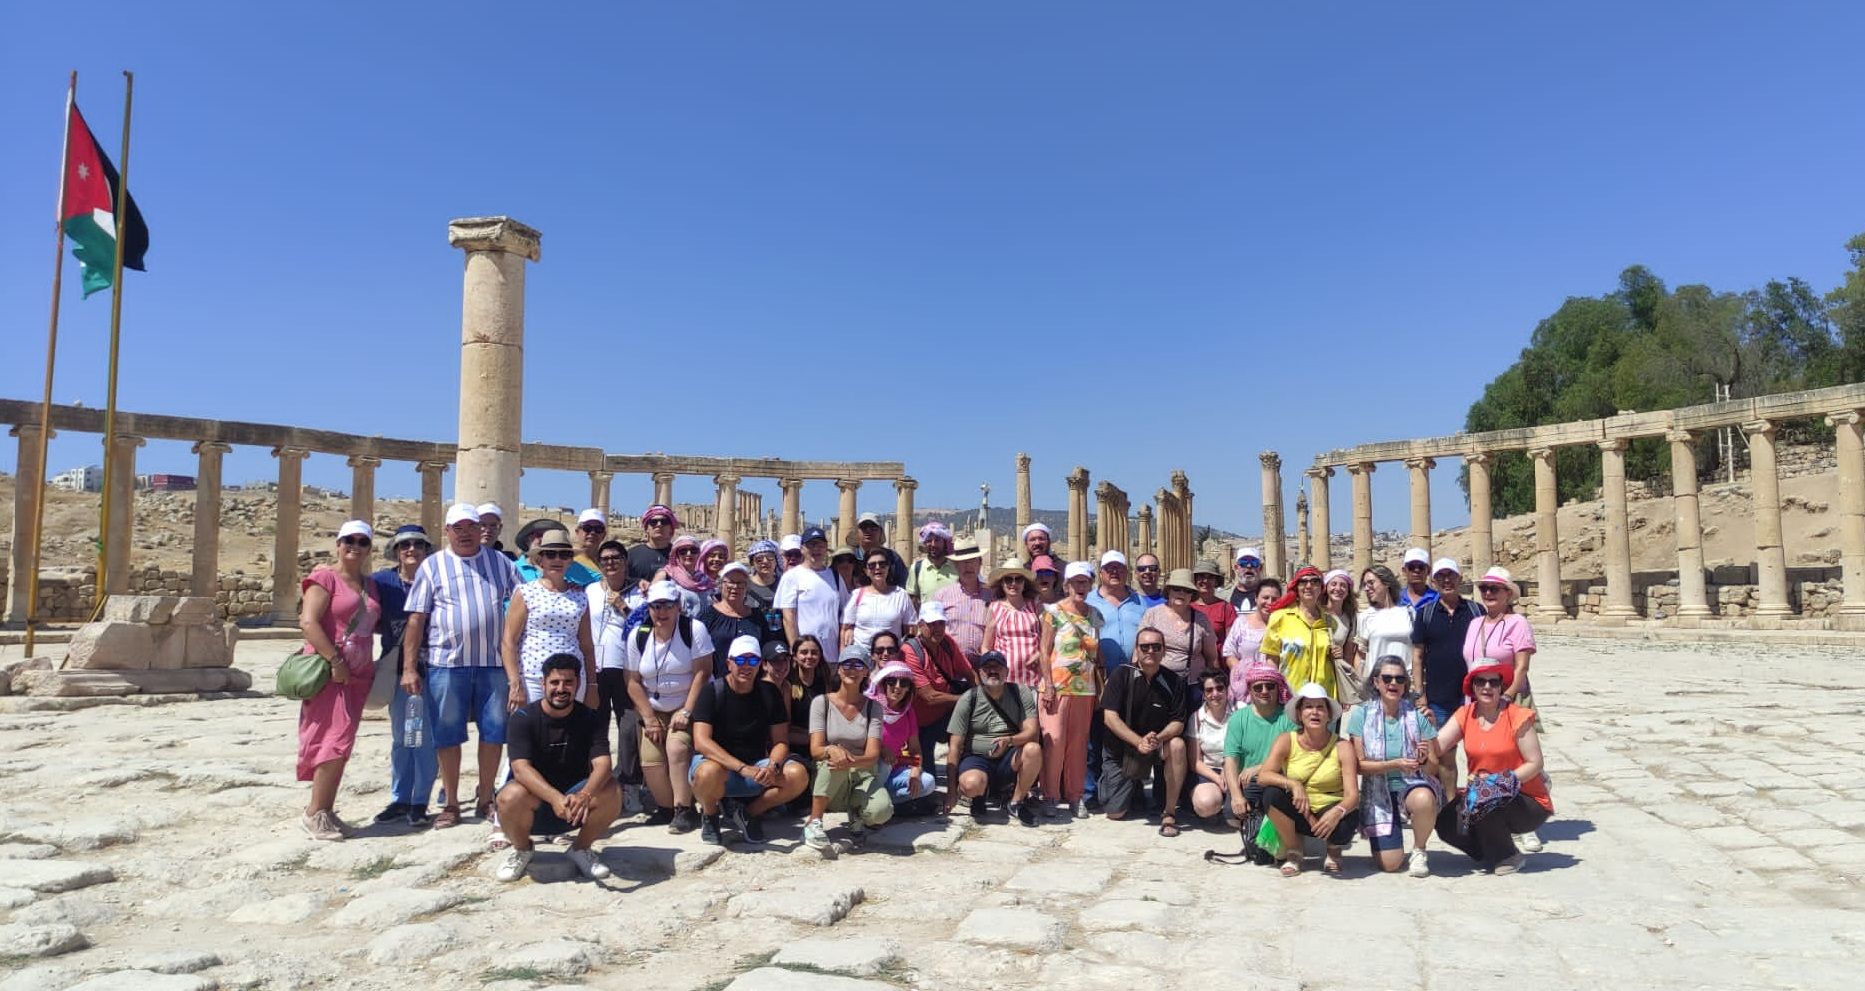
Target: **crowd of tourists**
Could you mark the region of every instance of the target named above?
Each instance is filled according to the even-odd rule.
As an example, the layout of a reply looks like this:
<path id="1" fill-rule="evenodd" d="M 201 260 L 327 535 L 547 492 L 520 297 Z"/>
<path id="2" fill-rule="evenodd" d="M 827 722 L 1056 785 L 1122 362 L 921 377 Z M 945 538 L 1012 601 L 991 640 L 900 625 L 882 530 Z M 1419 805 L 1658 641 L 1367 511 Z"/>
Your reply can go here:
<path id="1" fill-rule="evenodd" d="M 439 547 L 420 526 L 401 526 L 387 540 L 388 567 L 371 572 L 375 533 L 360 520 L 339 529 L 335 563 L 304 578 L 301 620 L 308 648 L 331 661 L 331 681 L 300 709 L 298 775 L 313 786 L 302 826 L 313 839 L 338 841 L 353 831 L 334 810 L 342 773 L 373 690 L 390 713 L 392 796 L 376 823 L 448 830 L 471 818 L 489 827 L 503 881 L 525 876 L 537 836 L 570 834 L 569 860 L 592 879 L 609 874 L 594 848 L 629 809 L 645 824 L 719 844 L 764 842 L 766 820 L 800 821 L 803 843 L 822 850 L 853 848 L 897 817 L 969 816 L 1027 826 L 1090 815 L 1145 820 L 1165 838 L 1189 824 L 1242 833 L 1245 857 L 1293 876 L 1305 869 L 1310 839 L 1329 873 L 1358 836 L 1380 870 L 1427 876 L 1432 837 L 1498 875 L 1518 871 L 1553 809 L 1528 671 L 1537 645 L 1508 571 L 1497 566 L 1476 578 L 1471 601 L 1458 562 L 1410 549 L 1398 566 L 1269 575 L 1256 548 L 1240 549 L 1227 574 L 1209 559 L 1164 573 L 1156 555 L 1105 551 L 1096 562 L 1063 560 L 1041 522 L 1022 529 L 1016 554 L 992 567 L 938 521 L 920 526 L 912 565 L 884 544 L 881 520 L 864 514 L 843 547 L 818 528 L 752 544 L 741 562 L 726 543 L 683 535 L 673 509 L 655 504 L 640 516 L 646 540 L 631 546 L 610 538 L 602 510 L 582 512 L 573 530 L 548 518 L 525 523 L 506 550 L 499 506 L 450 506 Z M 468 739 L 475 741 L 477 789 L 463 794 L 459 769 Z M 839 845 L 828 826 L 832 813 L 846 817 Z"/>

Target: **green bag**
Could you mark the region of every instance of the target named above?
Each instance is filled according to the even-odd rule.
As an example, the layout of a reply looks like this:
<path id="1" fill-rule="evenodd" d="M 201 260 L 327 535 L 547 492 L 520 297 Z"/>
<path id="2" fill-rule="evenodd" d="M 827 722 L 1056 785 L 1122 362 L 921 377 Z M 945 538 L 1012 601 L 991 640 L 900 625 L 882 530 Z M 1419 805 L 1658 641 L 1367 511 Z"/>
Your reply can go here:
<path id="1" fill-rule="evenodd" d="M 313 697 L 325 687 L 331 676 L 330 662 L 314 651 L 302 650 L 291 655 L 281 664 L 275 679 L 275 694 L 296 701 L 306 701 Z M 359 603 L 346 627 L 342 639 L 347 639 L 353 635 L 365 610 L 364 603 Z"/>
<path id="2" fill-rule="evenodd" d="M 1255 845 L 1273 858 L 1280 858 L 1283 852 L 1283 848 L 1278 834 L 1273 823 L 1265 816 L 1254 840 Z"/>

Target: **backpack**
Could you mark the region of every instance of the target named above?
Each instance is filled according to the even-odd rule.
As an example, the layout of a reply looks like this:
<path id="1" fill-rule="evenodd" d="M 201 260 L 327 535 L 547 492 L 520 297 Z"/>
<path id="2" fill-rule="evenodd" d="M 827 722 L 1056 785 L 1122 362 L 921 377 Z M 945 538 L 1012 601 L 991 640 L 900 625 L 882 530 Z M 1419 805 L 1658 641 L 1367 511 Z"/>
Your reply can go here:
<path id="1" fill-rule="evenodd" d="M 681 614 L 677 622 L 677 633 L 683 645 L 690 651 L 694 641 L 693 627 L 694 619 Z M 652 631 L 651 626 L 644 624 L 639 624 L 634 631 L 634 648 L 637 653 L 645 652 L 648 638 Z"/>

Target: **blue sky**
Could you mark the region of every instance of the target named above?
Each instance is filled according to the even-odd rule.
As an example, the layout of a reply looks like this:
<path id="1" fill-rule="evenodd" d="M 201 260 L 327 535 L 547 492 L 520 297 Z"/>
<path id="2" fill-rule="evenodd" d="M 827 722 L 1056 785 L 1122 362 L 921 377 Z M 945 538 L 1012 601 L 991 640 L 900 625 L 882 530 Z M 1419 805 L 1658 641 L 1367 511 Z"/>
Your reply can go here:
<path id="1" fill-rule="evenodd" d="M 1643 262 L 1667 281 L 1740 289 L 1794 274 L 1828 290 L 1844 269 L 1843 241 L 1861 231 L 1855 39 L 1865 35 L 1865 9 L 1853 3 L 1307 4 L 612 4 L 169 5 L 104 3 L 74 33 L 55 4 L 10 4 L 0 19 L 0 311 L 6 314 L 0 397 L 39 396 L 61 108 L 67 71 L 80 70 L 80 104 L 114 155 L 124 67 L 138 72 L 131 184 L 153 229 L 147 274 L 127 275 L 120 407 L 422 438 L 455 433 L 462 256 L 444 240 L 449 217 L 505 212 L 543 231 L 543 261 L 528 273 L 526 439 L 644 451 L 907 461 L 922 506 L 974 505 L 981 480 L 1008 505 L 1016 450 L 1034 455 L 1038 505 L 1065 507 L 1064 474 L 1078 462 L 1142 498 L 1185 468 L 1203 521 L 1252 532 L 1260 526 L 1258 450 L 1281 450 L 1290 498 L 1315 451 L 1367 441 L 1455 432 L 1469 404 L 1565 296 L 1607 292 L 1624 265 Z M 70 261 L 56 400 L 103 405 L 107 298 L 78 302 Z M 581 503 L 584 477 L 533 471 L 523 483 L 529 502 Z M 1376 474 L 1376 524 L 1406 526 L 1403 469 Z M 1437 522 L 1464 517 L 1452 464 L 1435 479 Z M 143 469 L 193 472 L 185 446 L 151 443 Z M 53 469 L 97 459 L 94 437 L 54 441 Z M 272 476 L 265 451 L 229 455 L 229 481 Z M 384 466 L 379 494 L 415 495 L 412 466 Z M 340 458 L 309 461 L 307 482 L 348 487 Z M 617 507 L 644 504 L 649 481 L 617 480 Z M 806 511 L 833 512 L 833 487 L 806 488 Z M 869 485 L 862 507 L 891 511 L 892 487 Z M 710 498 L 710 480 L 682 479 L 680 500 Z M 1336 527 L 1350 519 L 1345 477 L 1335 484 Z"/>

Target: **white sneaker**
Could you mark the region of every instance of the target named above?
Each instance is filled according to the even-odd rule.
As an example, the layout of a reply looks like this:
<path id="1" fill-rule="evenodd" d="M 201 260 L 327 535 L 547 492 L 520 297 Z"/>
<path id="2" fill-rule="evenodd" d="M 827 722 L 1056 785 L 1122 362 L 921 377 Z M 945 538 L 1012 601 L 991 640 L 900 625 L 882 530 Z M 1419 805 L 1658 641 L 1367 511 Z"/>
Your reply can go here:
<path id="1" fill-rule="evenodd" d="M 1426 877 L 1430 875 L 1426 851 L 1422 849 L 1414 849 L 1408 856 L 1408 875 L 1417 878 Z"/>
<path id="2" fill-rule="evenodd" d="M 823 850 L 829 848 L 829 840 L 822 820 L 818 818 L 812 818 L 805 824 L 802 835 L 804 843 L 812 849 Z"/>
<path id="3" fill-rule="evenodd" d="M 533 857 L 533 851 L 513 848 L 508 851 L 497 872 L 497 879 L 503 882 L 512 882 L 523 878 Z"/>
<path id="4" fill-rule="evenodd" d="M 1530 853 L 1537 853 L 1542 851 L 1544 844 L 1537 832 L 1532 831 L 1525 834 L 1520 834 L 1515 837 L 1517 844 L 1523 851 Z"/>
<path id="5" fill-rule="evenodd" d="M 1520 870 L 1523 865 L 1525 858 L 1523 854 L 1518 853 L 1497 863 L 1492 870 L 1493 875 L 1500 876 L 1512 874 Z"/>
<path id="6" fill-rule="evenodd" d="M 585 877 L 596 880 L 610 877 L 612 872 L 598 857 L 593 850 L 572 848 L 568 852 L 568 858 Z"/>
<path id="7" fill-rule="evenodd" d="M 322 841 L 340 841 L 346 838 L 331 812 L 322 810 L 302 816 L 301 826 L 312 839 Z"/>

